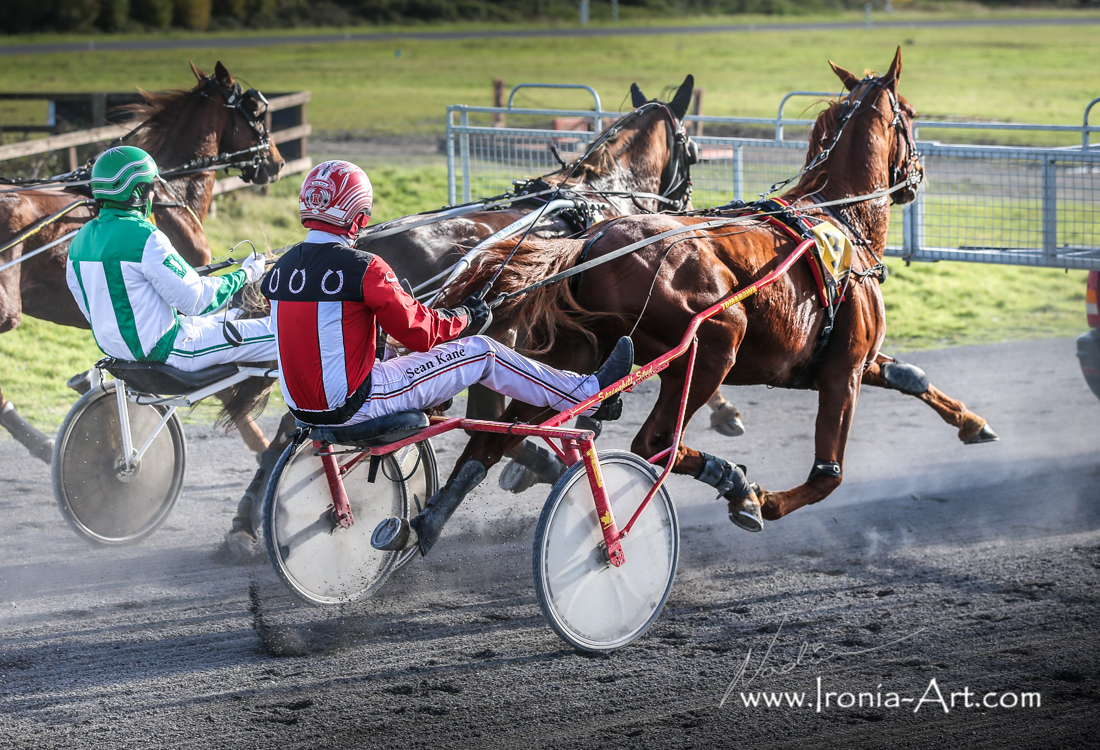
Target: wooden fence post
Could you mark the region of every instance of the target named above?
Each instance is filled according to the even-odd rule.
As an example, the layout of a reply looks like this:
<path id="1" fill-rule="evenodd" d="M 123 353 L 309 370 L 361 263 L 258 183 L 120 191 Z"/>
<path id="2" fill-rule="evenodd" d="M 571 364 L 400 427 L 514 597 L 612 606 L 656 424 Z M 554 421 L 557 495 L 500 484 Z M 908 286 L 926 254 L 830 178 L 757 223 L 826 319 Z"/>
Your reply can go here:
<path id="1" fill-rule="evenodd" d="M 504 108 L 504 92 L 506 85 L 505 80 L 501 78 L 497 78 L 493 80 L 493 102 L 492 106 L 495 108 Z M 493 117 L 493 127 L 505 127 L 505 115 L 502 113 L 495 113 Z"/>
<path id="2" fill-rule="evenodd" d="M 695 88 L 693 94 L 693 99 L 692 114 L 698 116 L 703 116 L 703 104 L 704 88 Z M 703 136 L 703 122 L 694 122 L 694 136 Z"/>

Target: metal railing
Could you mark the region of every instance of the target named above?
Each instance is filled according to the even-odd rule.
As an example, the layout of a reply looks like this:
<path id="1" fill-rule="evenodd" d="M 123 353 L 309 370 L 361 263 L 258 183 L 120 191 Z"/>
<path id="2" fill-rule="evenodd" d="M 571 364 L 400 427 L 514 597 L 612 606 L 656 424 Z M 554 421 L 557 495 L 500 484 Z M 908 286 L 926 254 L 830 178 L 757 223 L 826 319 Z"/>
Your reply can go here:
<path id="1" fill-rule="evenodd" d="M 920 120 L 913 123 L 927 176 L 915 202 L 893 210 L 887 254 L 915 261 L 955 260 L 1019 265 L 1100 270 L 1100 147 L 1089 144 L 1089 133 L 1100 132 L 1100 126 L 1088 124 L 1088 109 L 1081 125 L 1058 125 Z M 620 112 L 493 108 L 456 105 L 447 108 L 447 153 L 450 203 L 454 204 L 505 192 L 515 180 L 549 172 L 560 166 L 551 145 L 564 160 L 575 159 L 596 136 L 596 132 L 550 130 L 552 118 L 571 117 L 618 119 Z M 702 158 L 692 169 L 694 205 L 699 208 L 721 205 L 735 199 L 752 200 L 774 183 L 795 174 L 803 164 L 808 142 L 785 139 L 784 126 L 812 126 L 812 120 L 783 118 L 783 104 L 794 95 L 824 96 L 819 92 L 794 92 L 784 98 L 776 118 L 687 116 L 684 121 L 703 123 L 712 131 L 715 126 L 769 126 L 774 138 L 695 136 Z M 920 130 L 1011 131 L 1081 136 L 1080 147 L 1035 147 L 952 144 L 920 140 Z M 503 113 L 528 120 L 532 126 L 502 128 L 470 122 Z"/>

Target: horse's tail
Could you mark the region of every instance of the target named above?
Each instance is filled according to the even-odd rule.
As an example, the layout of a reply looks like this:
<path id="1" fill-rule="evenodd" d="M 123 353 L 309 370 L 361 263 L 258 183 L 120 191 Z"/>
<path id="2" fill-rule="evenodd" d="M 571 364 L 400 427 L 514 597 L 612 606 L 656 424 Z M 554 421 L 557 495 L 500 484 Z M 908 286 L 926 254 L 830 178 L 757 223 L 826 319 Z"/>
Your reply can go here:
<path id="1" fill-rule="evenodd" d="M 242 382 L 224 389 L 217 394 L 222 403 L 216 422 L 216 426 L 225 427 L 227 432 L 250 416 L 258 416 L 266 406 L 271 391 L 277 380 L 273 378 L 251 377 Z"/>
<path id="2" fill-rule="evenodd" d="M 578 304 L 567 280 L 537 289 L 521 296 L 510 298 L 494 309 L 494 327 L 503 324 L 517 331 L 517 350 L 534 355 L 549 352 L 562 334 L 583 339 L 594 348 L 598 348 L 597 337 L 592 331 L 593 323 L 617 315 L 590 311 Z M 488 295 L 489 302 L 499 294 L 513 292 L 574 266 L 584 245 L 584 240 L 527 238 L 505 267 Z M 436 306 L 451 307 L 459 305 L 467 296 L 479 292 L 505 260 L 514 246 L 512 241 L 505 240 L 486 249 L 477 255 L 470 268 L 461 273 L 443 292 Z"/>

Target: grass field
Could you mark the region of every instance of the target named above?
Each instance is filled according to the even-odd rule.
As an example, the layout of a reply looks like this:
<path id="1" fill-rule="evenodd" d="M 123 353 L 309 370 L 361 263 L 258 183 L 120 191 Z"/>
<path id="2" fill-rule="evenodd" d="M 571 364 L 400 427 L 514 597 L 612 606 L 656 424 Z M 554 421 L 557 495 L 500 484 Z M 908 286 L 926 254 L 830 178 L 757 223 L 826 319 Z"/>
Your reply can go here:
<path id="1" fill-rule="evenodd" d="M 188 58 L 209 70 L 217 58 L 263 91 L 313 90 L 308 119 L 326 133 L 440 134 L 447 103 L 489 104 L 491 79 L 590 83 L 605 96 L 605 108 L 617 109 L 632 80 L 654 97 L 692 71 L 705 91 L 705 112 L 717 115 L 769 116 L 787 90 L 836 90 L 836 81 L 825 61 L 828 57 L 859 73 L 866 67 L 885 68 L 899 43 L 906 60 L 901 89 L 923 114 L 1055 123 L 1079 123 L 1084 105 L 1097 94 L 1100 46 L 1095 44 L 1096 27 L 1072 25 L 1082 14 L 1066 14 L 1066 26 L 803 32 L 575 39 L 354 43 L 217 50 L 217 43 L 196 41 L 195 49 L 164 52 L 96 53 L 4 57 L 0 91 L 157 89 L 189 86 Z M 883 288 L 888 310 L 888 351 L 1076 334 L 1084 329 L 1084 273 L 945 263 L 909 266 L 890 259 L 891 277 Z M 43 429 L 54 430 L 75 398 L 63 381 L 100 357 L 89 334 L 28 319 L 15 332 L 0 337 L 0 382 L 6 395 Z M 263 195 L 246 190 L 220 197 L 206 230 L 217 254 L 244 237 L 276 248 L 302 238 L 294 201 L 298 179 L 292 176 Z M 446 204 L 446 168 L 433 164 L 411 167 L 395 159 L 366 161 L 375 184 L 377 221 Z M 522 95 L 522 106 L 585 106 L 585 98 L 572 94 L 538 92 Z M 11 122 L 13 111 L 0 102 L 0 123 Z M 713 22 L 747 23 L 746 16 Z"/>
<path id="2" fill-rule="evenodd" d="M 825 61 L 829 58 L 859 73 L 866 68 L 886 69 L 896 46 L 903 45 L 905 61 L 902 90 L 924 116 L 974 117 L 1027 122 L 1072 124 L 1080 121 L 1084 105 L 1097 94 L 1095 72 L 1100 69 L 1100 45 L 1095 44 L 1096 26 L 1074 25 L 1074 19 L 1098 16 L 1097 11 L 1065 13 L 1066 26 L 798 31 L 632 37 L 354 42 L 218 50 L 217 40 L 196 40 L 195 48 L 168 51 L 92 52 L 4 57 L 0 91 L 117 90 L 177 88 L 191 85 L 188 59 L 209 71 L 218 59 L 251 84 L 267 92 L 311 89 L 310 120 L 320 132 L 407 134 L 441 133 L 447 104 L 490 105 L 492 79 L 502 77 L 511 85 L 523 82 L 577 82 L 595 86 L 611 111 L 621 107 L 633 80 L 653 97 L 691 72 L 705 92 L 705 113 L 715 115 L 774 116 L 780 98 L 791 89 L 835 91 L 838 83 Z M 521 92 L 516 106 L 588 107 L 591 100 L 579 92 Z M 753 23 L 752 17 L 682 19 L 686 23 Z M 0 122 L 12 122 L 14 104 L 0 104 Z M 899 13 L 891 20 L 924 17 Z M 761 23 L 776 23 L 774 17 L 757 17 Z M 828 18 L 857 19 L 850 14 Z"/>

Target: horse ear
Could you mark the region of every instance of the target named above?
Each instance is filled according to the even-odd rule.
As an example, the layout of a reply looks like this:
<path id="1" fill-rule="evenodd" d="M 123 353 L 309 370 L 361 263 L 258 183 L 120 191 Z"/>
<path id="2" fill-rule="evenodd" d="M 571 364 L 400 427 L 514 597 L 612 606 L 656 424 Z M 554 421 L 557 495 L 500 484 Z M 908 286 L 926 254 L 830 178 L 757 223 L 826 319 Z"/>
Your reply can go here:
<path id="1" fill-rule="evenodd" d="M 635 109 L 645 104 L 648 100 L 636 83 L 632 83 L 630 90 L 632 100 L 632 104 Z"/>
<path id="2" fill-rule="evenodd" d="M 694 86 L 694 79 L 692 75 L 688 74 L 676 93 L 673 99 L 669 104 L 670 111 L 675 115 L 678 120 L 682 120 L 688 111 L 692 97 Z"/>
<path id="3" fill-rule="evenodd" d="M 227 89 L 232 88 L 235 84 L 233 77 L 221 62 L 217 61 L 215 69 L 215 77 L 218 83 Z"/>
<path id="4" fill-rule="evenodd" d="M 189 61 L 189 64 L 193 73 L 198 81 L 201 82 L 207 78 L 206 74 L 196 67 L 192 61 Z"/>
<path id="5" fill-rule="evenodd" d="M 885 77 L 886 81 L 891 81 L 895 91 L 899 81 L 902 68 L 902 62 L 901 47 L 898 46 L 895 56 Z"/>
<path id="6" fill-rule="evenodd" d="M 847 90 L 851 91 L 859 84 L 859 78 L 849 71 L 837 65 L 830 60 L 829 63 L 833 71 L 840 79 Z"/>

